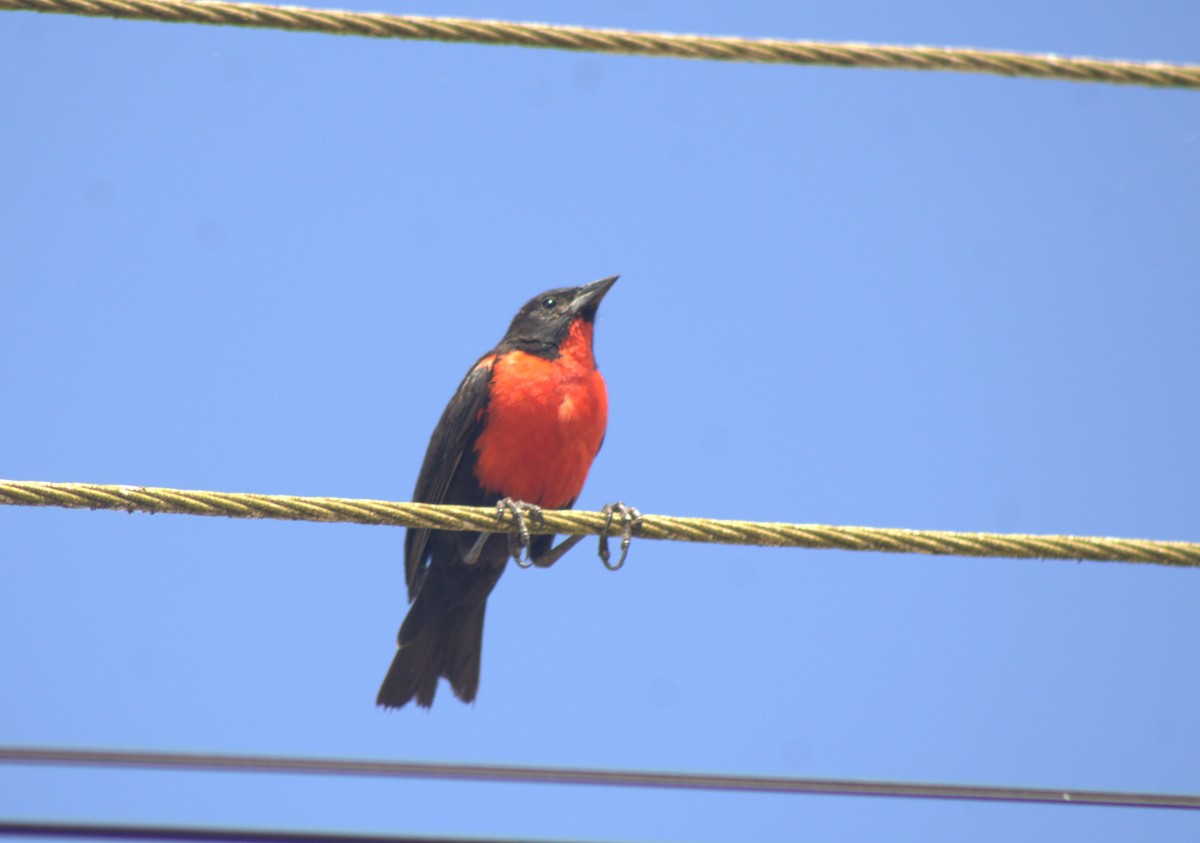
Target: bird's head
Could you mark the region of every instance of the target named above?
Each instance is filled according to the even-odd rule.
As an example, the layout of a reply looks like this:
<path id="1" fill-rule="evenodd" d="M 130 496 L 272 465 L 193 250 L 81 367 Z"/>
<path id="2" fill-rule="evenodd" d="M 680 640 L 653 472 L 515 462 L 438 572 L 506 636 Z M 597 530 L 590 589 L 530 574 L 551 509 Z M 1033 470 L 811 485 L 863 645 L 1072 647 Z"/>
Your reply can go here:
<path id="1" fill-rule="evenodd" d="M 612 276 L 577 287 L 549 290 L 533 298 L 523 306 L 514 318 L 499 348 L 517 349 L 553 359 L 558 356 L 560 347 L 570 334 L 572 325 L 581 320 L 589 329 L 594 320 L 600 302 L 619 277 Z"/>

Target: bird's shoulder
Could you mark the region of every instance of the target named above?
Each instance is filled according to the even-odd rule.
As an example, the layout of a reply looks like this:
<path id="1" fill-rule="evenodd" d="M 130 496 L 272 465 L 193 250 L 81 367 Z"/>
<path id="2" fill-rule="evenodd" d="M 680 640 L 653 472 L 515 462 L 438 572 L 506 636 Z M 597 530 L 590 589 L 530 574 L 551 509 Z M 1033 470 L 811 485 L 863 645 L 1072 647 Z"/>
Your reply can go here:
<path id="1" fill-rule="evenodd" d="M 437 504 L 450 503 L 478 505 L 468 492 L 473 485 L 471 470 L 475 459 L 473 449 L 484 423 L 496 353 L 492 351 L 484 355 L 471 367 L 448 403 L 432 434 L 413 494 L 413 501 Z M 406 538 L 406 577 L 410 600 L 416 598 L 429 560 L 429 529 L 409 529 Z"/>

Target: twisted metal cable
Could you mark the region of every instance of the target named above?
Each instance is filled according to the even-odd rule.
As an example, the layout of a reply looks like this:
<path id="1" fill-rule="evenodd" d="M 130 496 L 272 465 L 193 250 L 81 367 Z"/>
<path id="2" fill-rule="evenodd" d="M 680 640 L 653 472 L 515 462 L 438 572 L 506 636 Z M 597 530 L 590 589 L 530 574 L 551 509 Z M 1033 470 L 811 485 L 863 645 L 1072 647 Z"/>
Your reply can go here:
<path id="1" fill-rule="evenodd" d="M 1200 796 L 1195 795 L 1021 787 L 716 774 L 657 772 L 481 764 L 390 761 L 138 751 L 124 751 L 0 746 L 0 763 L 245 773 L 328 775 L 490 782 L 655 788 L 752 793 L 841 795 L 1156 808 L 1200 809 Z"/>
<path id="2" fill-rule="evenodd" d="M 989 557 L 1114 561 L 1200 568 L 1200 543 L 1119 538 L 958 532 L 764 522 L 644 515 L 636 536 L 647 539 L 762 546 Z M 339 498 L 200 491 L 134 486 L 0 480 L 0 505 L 78 508 L 304 521 L 354 523 L 482 532 L 510 532 L 516 529 L 510 512 L 498 518 L 495 508 L 488 508 Z M 545 510 L 541 521 L 530 520 L 527 527 L 534 534 L 600 535 L 620 529 L 603 512 Z"/>
<path id="3" fill-rule="evenodd" d="M 1112 60 L 962 48 L 880 45 L 649 33 L 555 25 L 342 11 L 207 0 L 0 0 L 0 9 L 170 22 L 267 28 L 344 35 L 544 48 L 616 54 L 728 61 L 890 69 L 953 71 L 1071 81 L 1200 89 L 1200 66 Z"/>
<path id="4" fill-rule="evenodd" d="M 9 837 L 131 841 L 188 841 L 192 843 L 511 843 L 511 838 L 471 838 L 390 834 L 374 834 L 218 827 L 100 822 L 92 821 L 72 822 L 37 820 L 0 820 L 0 837 Z M 553 843 L 539 838 L 538 843 Z"/>

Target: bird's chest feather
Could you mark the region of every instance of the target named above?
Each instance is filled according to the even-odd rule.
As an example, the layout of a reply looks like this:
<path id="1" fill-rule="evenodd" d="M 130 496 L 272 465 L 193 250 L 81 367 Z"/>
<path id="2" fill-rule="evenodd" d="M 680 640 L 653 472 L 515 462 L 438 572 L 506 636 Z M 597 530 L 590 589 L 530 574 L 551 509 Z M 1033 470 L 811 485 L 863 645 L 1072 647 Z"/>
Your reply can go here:
<path id="1" fill-rule="evenodd" d="M 491 395 L 483 430 L 476 443 L 476 477 L 484 487 L 508 497 L 551 508 L 565 507 L 578 496 L 603 439 L 607 417 L 607 395 L 603 378 L 593 366 L 589 336 L 586 350 L 564 346 L 558 359 L 548 360 L 522 352 L 512 352 L 493 360 Z"/>

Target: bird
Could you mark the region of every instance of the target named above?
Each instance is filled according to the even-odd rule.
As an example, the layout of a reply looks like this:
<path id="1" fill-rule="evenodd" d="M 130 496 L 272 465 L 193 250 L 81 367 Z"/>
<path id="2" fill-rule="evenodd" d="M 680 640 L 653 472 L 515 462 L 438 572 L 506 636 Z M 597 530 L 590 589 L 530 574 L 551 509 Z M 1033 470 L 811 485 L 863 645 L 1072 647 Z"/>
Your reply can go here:
<path id="1" fill-rule="evenodd" d="M 377 695 L 377 706 L 400 708 L 415 698 L 417 706 L 431 708 L 441 676 L 447 679 L 455 696 L 467 704 L 475 699 L 479 684 L 484 616 L 487 598 L 513 555 L 519 563 L 522 546 L 530 563 L 547 568 L 584 537 L 569 537 L 554 548 L 555 535 L 528 535 L 526 516 L 539 517 L 541 508 L 566 509 L 574 506 L 605 436 L 608 411 L 607 388 L 593 356 L 593 338 L 597 309 L 619 276 L 611 276 L 578 287 L 553 289 L 532 298 L 518 311 L 501 341 L 470 368 L 434 428 L 414 490 L 413 501 L 511 509 L 519 535 L 410 528 L 405 537 L 405 574 L 410 607 L 397 636 L 398 649 Z M 637 511 L 614 503 L 627 525 L 622 548 L 628 548 L 628 524 Z M 602 545 L 601 555 L 607 565 L 607 547 Z"/>

